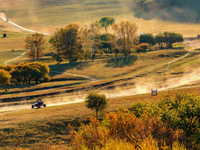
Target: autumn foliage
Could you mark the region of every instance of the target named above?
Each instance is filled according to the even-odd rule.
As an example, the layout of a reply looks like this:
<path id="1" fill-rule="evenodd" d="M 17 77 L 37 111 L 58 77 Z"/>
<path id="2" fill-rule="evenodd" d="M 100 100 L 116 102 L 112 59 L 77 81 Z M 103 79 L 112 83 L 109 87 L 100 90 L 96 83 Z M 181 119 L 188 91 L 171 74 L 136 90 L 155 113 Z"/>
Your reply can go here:
<path id="1" fill-rule="evenodd" d="M 30 62 L 32 63 L 26 62 L 28 63 L 19 63 L 18 65 L 0 66 L 1 70 L 1 72 L 2 76 L 0 76 L 0 80 L 4 80 L 5 82 L 6 83 L 2 82 L 2 84 L 6 84 L 10 82 L 8 81 L 11 80 L 11 83 L 18 84 L 22 83 L 25 84 L 30 84 L 30 83 L 35 81 L 35 83 L 37 83 L 43 81 L 49 81 L 50 79 L 49 75 L 48 74 L 50 70 L 48 66 L 45 64 L 38 62 Z"/>
<path id="2" fill-rule="evenodd" d="M 96 118 L 92 117 L 90 119 L 90 124 L 86 125 L 82 124 L 78 131 L 72 130 L 71 135 L 72 141 L 71 143 L 74 149 L 109 149 L 109 145 L 113 142 L 112 146 L 118 145 L 118 146 L 122 147 L 125 145 L 130 149 L 167 149 L 172 146 L 174 142 L 181 138 L 179 137 L 184 137 L 184 135 L 181 131 L 170 128 L 164 123 L 157 119 L 149 118 L 146 116 L 141 117 L 143 118 L 138 118 L 132 113 L 125 109 L 120 109 L 116 112 L 112 112 L 106 115 L 105 119 L 100 123 Z"/>

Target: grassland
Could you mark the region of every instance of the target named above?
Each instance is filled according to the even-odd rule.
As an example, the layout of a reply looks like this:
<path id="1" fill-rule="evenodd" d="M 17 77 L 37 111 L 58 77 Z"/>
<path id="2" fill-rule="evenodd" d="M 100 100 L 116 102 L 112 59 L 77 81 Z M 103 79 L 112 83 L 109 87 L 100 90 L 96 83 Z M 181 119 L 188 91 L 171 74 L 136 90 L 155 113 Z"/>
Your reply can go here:
<path id="1" fill-rule="evenodd" d="M 128 57 L 119 57 L 115 58 L 114 55 L 109 55 L 102 59 L 92 61 L 80 62 L 72 63 L 74 64 L 64 63 L 58 64 L 50 63 L 49 66 L 52 71 L 58 71 L 58 75 L 53 72 L 50 73 L 52 78 L 51 82 L 47 83 L 42 83 L 35 85 L 34 84 L 17 86 L 11 85 L 2 87 L 1 96 L 1 106 L 17 104 L 22 104 L 21 100 L 27 100 L 23 103 L 31 103 L 38 97 L 50 99 L 52 96 L 52 101 L 55 101 L 58 95 L 65 97 L 65 96 L 85 95 L 88 91 L 93 90 L 100 92 L 105 92 L 112 97 L 116 92 L 118 96 L 127 94 L 127 95 L 132 95 L 138 93 L 144 93 L 149 92 L 151 88 L 158 88 L 162 89 L 167 83 L 170 89 L 169 79 L 180 78 L 184 77 L 187 72 L 191 72 L 198 68 L 195 65 L 191 66 L 191 64 L 187 62 L 190 59 L 194 61 L 199 57 L 197 52 L 192 52 L 189 56 L 182 60 L 180 60 L 180 65 L 174 64 L 170 66 L 169 70 L 166 71 L 169 62 L 176 59 L 181 57 L 188 53 L 187 48 L 183 49 L 171 49 L 167 50 L 151 51 L 145 54 L 135 54 Z M 99 80 L 93 82 L 87 80 L 83 77 L 77 77 L 70 75 L 64 73 L 69 73 L 86 76 L 94 77 Z M 136 89 L 141 87 L 141 91 L 131 91 L 126 94 L 126 90 L 131 89 Z M 182 71 L 182 73 L 180 69 L 182 65 L 187 66 L 188 70 Z M 165 55 L 169 57 L 160 57 L 160 54 Z M 177 67 L 180 70 L 177 73 Z M 7 101 L 13 103 L 4 103 Z M 161 84 L 153 84 L 159 82 Z M 4 89 L 8 89 L 5 93 Z M 84 96 L 80 97 L 84 100 Z M 178 63 L 179 61 L 175 62 Z M 161 76 L 159 75 L 164 74 Z"/>
<path id="2" fill-rule="evenodd" d="M 69 128 L 66 127 L 70 124 L 75 127 L 80 125 L 80 123 L 87 123 L 87 120 L 83 118 L 87 118 L 91 115 L 94 115 L 94 112 L 86 108 L 84 103 L 77 103 L 73 104 L 53 107 L 49 107 L 41 109 L 37 109 L 27 110 L 12 112 L 8 112 L 0 114 L 0 120 L 1 124 L 0 131 L 1 138 L 0 147 L 3 148 L 13 149 L 14 148 L 20 147 L 32 149 L 45 149 L 45 147 L 56 145 L 68 146 L 70 141 L 69 132 Z M 104 113 L 101 114 L 101 118 L 105 112 L 115 111 L 120 107 L 129 108 L 132 103 L 138 101 L 154 101 L 159 100 L 162 95 L 169 92 L 159 92 L 158 96 L 150 96 L 150 94 L 137 95 L 133 96 L 129 96 L 111 99 L 109 101 L 108 106 Z M 175 91 L 171 91 L 171 95 L 177 92 L 183 92 L 194 93 L 199 96 L 200 87 L 197 88 L 191 88 L 189 89 L 185 88 Z"/>
<path id="3" fill-rule="evenodd" d="M 59 106 L 49 107 L 55 103 L 63 102 L 64 103 L 75 100 L 79 101 L 83 100 L 89 91 L 94 91 L 106 94 L 110 99 L 106 112 L 113 111 L 121 107 L 128 108 L 134 102 L 139 100 L 144 101 L 153 101 L 158 100 L 160 96 L 167 92 L 160 90 L 173 89 L 178 86 L 177 91 L 193 93 L 200 95 L 199 77 L 198 73 L 199 65 L 199 49 L 186 46 L 182 44 L 176 44 L 175 49 L 166 49 L 155 51 L 151 51 L 144 54 L 140 54 L 132 53 L 130 57 L 121 57 L 115 58 L 113 54 L 106 54 L 101 59 L 78 62 L 71 64 L 64 62 L 58 64 L 52 60 L 48 54 L 50 51 L 46 49 L 47 55 L 40 60 L 49 65 L 50 69 L 60 73 L 50 72 L 52 80 L 48 83 L 33 84 L 27 85 L 17 85 L 1 86 L 0 95 L 0 106 L 9 106 L 4 108 L 0 108 L 0 137 L 4 137 L 0 143 L 0 148 L 6 148 L 11 149 L 19 147 L 34 149 L 49 149 L 49 146 L 56 145 L 61 145 L 68 146 L 70 140 L 67 125 L 70 124 L 77 126 L 86 118 L 95 113 L 86 108 L 84 103 L 79 103 Z M 132 0 L 105 0 L 97 1 L 61 0 L 57 1 L 53 0 L 45 0 L 41 1 L 37 0 L 30 1 L 24 0 L 17 1 L 9 0 L 0 0 L 1 6 L 0 10 L 6 13 L 8 19 L 24 27 L 44 32 L 52 33 L 58 27 L 63 27 L 70 23 L 77 23 L 83 27 L 105 16 L 111 16 L 115 18 L 117 22 L 124 20 L 129 20 L 135 22 L 139 27 L 138 32 L 147 32 L 155 34 L 166 31 L 182 33 L 184 37 L 195 36 L 200 33 L 200 24 L 196 23 L 172 22 L 155 19 L 149 20 L 133 17 Z M 0 39 L 0 64 L 4 65 L 4 62 L 18 56 L 25 51 L 24 46 L 24 40 L 29 34 L 15 29 L 0 21 L 0 35 L 6 33 L 8 37 Z M 43 98 L 47 104 L 47 108 L 43 109 L 31 109 L 31 104 L 38 98 Z M 151 97 L 150 94 L 134 95 L 140 93 L 149 93 L 151 89 L 157 88 L 159 92 L 158 96 Z M 83 77 L 73 76 L 65 73 L 89 76 L 98 79 L 94 82 Z M 24 61 L 30 61 L 24 56 L 8 64 L 14 64 Z M 192 50 L 188 56 L 169 64 L 168 63 L 181 57 L 187 54 L 191 50 Z M 12 112 L 6 112 L 11 108 Z M 14 109 L 22 109 L 20 112 Z M 45 36 L 48 42 L 49 37 Z M 161 54 L 167 57 L 160 57 Z M 108 29 L 112 33 L 111 28 Z"/>
<path id="4" fill-rule="evenodd" d="M 99 1 L 95 0 L 93 1 L 85 0 L 81 1 L 77 0 L 73 1 L 69 0 L 66 1 L 62 0 L 57 1 L 55 0 L 44 0 L 42 1 L 34 0 L 30 2 L 26 0 L 21 0 L 19 4 L 19 2 L 10 0 L 7 1 L 1 0 L 2 6 L 0 11 L 5 13 L 8 19 L 24 27 L 44 32 L 53 33 L 56 28 L 64 27 L 70 23 L 77 23 L 82 27 L 98 20 L 102 17 L 106 16 L 110 16 L 115 18 L 117 22 L 124 20 L 129 20 L 136 23 L 139 27 L 138 32 L 146 32 L 156 34 L 160 32 L 169 31 L 181 33 L 185 36 L 196 36 L 200 31 L 200 27 L 199 23 L 179 22 L 175 22 L 163 20 L 154 19 L 148 20 L 141 18 L 134 17 L 135 12 L 133 10 L 134 5 L 132 0 L 108 0 L 110 1 L 103 0 Z M 188 6 L 188 3 L 183 5 Z"/>

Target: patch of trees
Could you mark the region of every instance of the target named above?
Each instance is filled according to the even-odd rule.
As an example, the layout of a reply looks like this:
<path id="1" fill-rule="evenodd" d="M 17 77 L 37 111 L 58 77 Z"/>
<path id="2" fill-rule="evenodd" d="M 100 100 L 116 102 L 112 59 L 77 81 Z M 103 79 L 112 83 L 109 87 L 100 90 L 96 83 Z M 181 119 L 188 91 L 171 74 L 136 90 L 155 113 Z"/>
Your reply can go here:
<path id="1" fill-rule="evenodd" d="M 166 47 L 167 48 L 172 48 L 172 44 L 176 42 L 183 42 L 183 37 L 181 34 L 169 32 L 160 33 L 154 37 L 152 34 L 143 34 L 138 36 L 137 32 L 138 28 L 135 23 L 128 21 L 122 21 L 118 23 L 115 23 L 115 19 L 111 17 L 104 17 L 99 20 L 93 23 L 89 26 L 84 28 L 80 28 L 77 24 L 70 24 L 63 28 L 58 28 L 51 37 L 49 41 L 50 45 L 50 49 L 53 51 L 52 58 L 58 62 L 65 60 L 69 60 L 69 63 L 76 62 L 78 59 L 87 61 L 89 59 L 94 59 L 98 52 L 100 60 L 105 53 L 115 53 L 115 57 L 117 57 L 119 52 L 125 56 L 129 56 L 133 52 L 147 52 L 147 50 L 151 50 L 152 46 L 156 45 L 160 48 Z M 26 43 L 25 48 L 28 49 L 27 56 L 33 60 L 37 60 L 43 55 L 43 51 L 45 47 L 44 35 L 40 33 L 36 33 L 27 37 L 25 41 Z M 105 28 L 105 33 L 100 33 L 100 28 Z M 108 33 L 108 27 L 112 28 L 113 33 Z"/>
<path id="2" fill-rule="evenodd" d="M 173 43 L 179 42 L 183 42 L 184 40 L 182 35 L 178 33 L 170 32 L 163 32 L 165 33 L 161 33 L 155 36 L 155 37 L 151 34 L 144 34 L 140 35 L 139 39 L 139 43 L 148 43 L 150 46 L 151 49 L 151 46 L 156 44 L 159 48 L 163 48 L 164 47 L 168 48 L 172 48 Z"/>
<path id="3" fill-rule="evenodd" d="M 37 83 L 45 81 L 49 81 L 50 79 L 49 75 L 48 74 L 50 70 L 48 66 L 45 64 L 39 62 L 35 62 L 29 63 L 29 62 L 27 63 L 19 63 L 18 65 L 0 66 L 0 84 L 2 85 L 9 84 L 10 82 L 14 84 L 29 84 L 34 82 Z"/>
<path id="4" fill-rule="evenodd" d="M 137 28 L 136 24 L 128 21 L 122 21 L 118 24 L 114 23 L 115 22 L 114 18 L 108 17 L 104 17 L 94 23 L 93 23 L 88 27 L 84 28 L 80 28 L 77 24 L 70 24 L 64 28 L 57 29 L 54 34 L 49 41 L 51 45 L 51 49 L 56 50 L 52 57 L 59 62 L 64 59 L 68 59 L 70 63 L 78 60 L 76 59 L 83 59 L 87 60 L 91 58 L 94 59 L 96 53 L 99 53 L 100 57 L 105 53 L 109 52 L 110 53 L 114 52 L 116 55 L 120 52 L 124 54 L 124 56 L 128 56 L 132 52 L 134 45 L 138 43 Z M 107 32 L 107 28 L 112 25 L 113 31 L 114 29 L 114 34 L 108 33 Z M 100 34 L 99 29 L 102 27 L 104 27 L 106 31 L 104 34 Z M 90 55 L 92 51 L 92 56 Z"/>
<path id="5" fill-rule="evenodd" d="M 109 149 L 110 146 L 114 149 L 129 149 L 133 150 L 142 149 L 167 149 L 172 150 L 176 149 L 183 150 L 188 149 L 192 149 L 196 150 L 200 148 L 199 146 L 200 140 L 200 118 L 199 114 L 200 108 L 200 98 L 193 94 L 183 93 L 178 93 L 172 97 L 169 92 L 169 94 L 163 95 L 158 101 L 154 102 L 137 102 L 133 103 L 129 109 L 120 108 L 116 111 L 110 112 L 106 114 L 100 118 L 96 117 L 91 117 L 87 121 L 87 125 L 83 124 L 79 127 L 71 130 L 71 143 L 72 149 L 80 149 L 84 147 L 86 149 Z M 88 95 L 87 100 L 88 98 L 91 100 L 86 102 L 88 108 L 99 109 L 101 104 L 100 99 L 100 95 L 93 93 Z M 88 107 L 88 103 L 89 103 L 91 107 Z"/>
<path id="6" fill-rule="evenodd" d="M 131 109 L 137 117 L 141 117 L 145 114 L 150 117 L 154 117 L 158 118 L 164 122 L 168 127 L 173 129 L 176 130 L 180 130 L 183 134 L 184 132 L 185 139 L 186 140 L 182 141 L 188 149 L 199 149 L 200 138 L 200 114 L 199 116 L 200 110 L 200 99 L 199 97 L 194 95 L 195 94 L 181 93 L 176 93 L 176 96 L 171 96 L 169 92 L 169 94 L 163 95 L 161 99 L 157 102 L 152 104 L 151 102 L 147 103 L 147 102 L 143 103 L 139 102 L 140 103 L 133 103 Z"/>

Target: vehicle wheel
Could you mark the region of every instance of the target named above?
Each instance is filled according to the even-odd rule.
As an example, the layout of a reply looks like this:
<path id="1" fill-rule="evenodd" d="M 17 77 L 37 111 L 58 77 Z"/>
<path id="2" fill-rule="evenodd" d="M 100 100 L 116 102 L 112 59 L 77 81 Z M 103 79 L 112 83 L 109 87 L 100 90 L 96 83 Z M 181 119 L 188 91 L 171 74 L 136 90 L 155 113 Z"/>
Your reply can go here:
<path id="1" fill-rule="evenodd" d="M 37 107 L 38 108 L 40 108 L 39 104 Z"/>
<path id="2" fill-rule="evenodd" d="M 46 104 L 42 105 L 45 107 L 46 107 Z"/>
<path id="3" fill-rule="evenodd" d="M 34 107 L 34 105 L 32 105 L 32 110 Z"/>

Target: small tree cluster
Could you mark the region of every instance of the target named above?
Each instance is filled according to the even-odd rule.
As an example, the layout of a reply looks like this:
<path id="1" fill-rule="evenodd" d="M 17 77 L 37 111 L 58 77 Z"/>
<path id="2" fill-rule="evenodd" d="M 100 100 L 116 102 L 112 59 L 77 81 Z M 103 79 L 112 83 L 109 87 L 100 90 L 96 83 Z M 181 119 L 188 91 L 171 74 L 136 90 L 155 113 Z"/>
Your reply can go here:
<path id="1" fill-rule="evenodd" d="M 148 43 L 149 45 L 153 45 L 157 44 L 159 48 L 165 47 L 168 48 L 172 48 L 172 44 L 178 42 L 183 42 L 183 40 L 184 40 L 182 35 L 178 33 L 169 32 L 166 32 L 162 33 L 161 35 L 161 33 L 155 36 L 155 37 L 151 34 L 144 34 L 140 35 L 139 39 L 139 43 Z"/>
<path id="2" fill-rule="evenodd" d="M 50 79 L 49 75 L 48 74 L 50 70 L 48 66 L 45 64 L 37 62 L 32 62 L 34 63 L 19 63 L 18 65 L 6 66 L 0 66 L 0 67 L 3 73 L 4 70 L 4 76 L 8 76 L 11 77 L 11 81 L 14 83 L 18 84 L 22 83 L 25 84 L 29 84 L 32 82 L 30 81 L 35 81 L 35 83 L 38 83 L 40 81 L 49 81 Z M 0 78 L 0 79 L 0 80 L 4 78 Z"/>
<path id="3" fill-rule="evenodd" d="M 100 56 L 100 59 L 104 52 L 115 52 L 117 57 L 117 53 L 120 52 L 124 54 L 124 56 L 126 56 L 130 55 L 131 51 L 133 50 L 133 46 L 138 43 L 137 28 L 136 24 L 128 21 L 122 21 L 118 24 L 114 23 L 114 18 L 106 17 L 104 17 L 94 23 L 92 23 L 89 27 L 84 29 L 79 27 L 77 24 L 70 24 L 65 28 L 57 29 L 54 33 L 54 34 L 49 41 L 50 45 L 51 43 L 51 48 L 56 51 L 53 56 L 53 58 L 59 62 L 63 60 L 63 58 L 68 59 L 72 62 L 71 60 L 76 60 L 79 58 L 87 60 L 87 59 L 91 58 L 91 53 L 88 52 L 88 50 L 92 50 L 92 59 L 94 59 L 97 52 L 99 52 Z M 113 34 L 107 33 L 107 28 L 111 25 L 112 25 L 112 29 L 116 32 Z M 105 34 L 101 34 L 100 35 L 99 30 L 101 27 L 105 27 L 106 32 Z"/>

